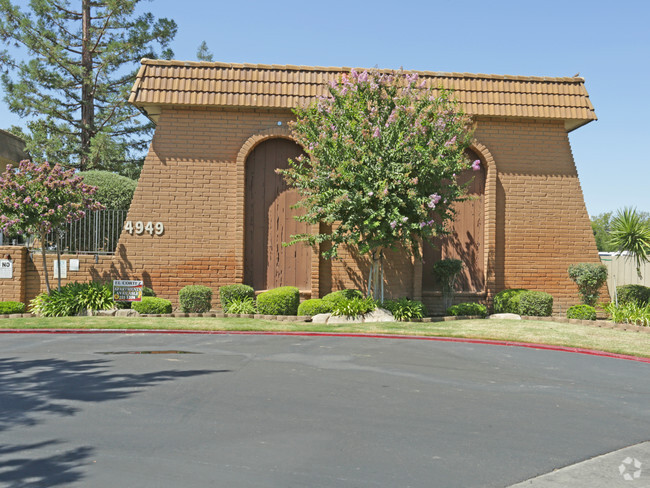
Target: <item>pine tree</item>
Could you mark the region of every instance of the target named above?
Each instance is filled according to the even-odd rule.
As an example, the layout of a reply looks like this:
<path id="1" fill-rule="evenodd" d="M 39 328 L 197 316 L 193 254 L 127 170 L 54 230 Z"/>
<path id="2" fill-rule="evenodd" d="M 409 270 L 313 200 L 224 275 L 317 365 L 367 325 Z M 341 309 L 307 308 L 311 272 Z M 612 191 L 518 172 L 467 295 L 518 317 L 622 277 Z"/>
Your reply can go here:
<path id="1" fill-rule="evenodd" d="M 213 60 L 213 55 L 211 51 L 209 49 L 207 44 L 205 40 L 204 40 L 199 46 L 197 50 L 196 56 L 199 61 L 203 61 L 212 62 Z"/>
<path id="2" fill-rule="evenodd" d="M 0 51 L 0 60 L 6 69 L 1 79 L 9 109 L 27 120 L 25 131 L 14 126 L 11 131 L 24 138 L 31 158 L 55 161 L 81 170 L 108 169 L 132 176 L 139 172 L 137 158 L 150 140 L 152 128 L 128 102 L 128 93 L 134 81 L 140 59 L 159 57 L 153 48 L 162 47 L 161 57 L 170 59 L 173 54 L 168 47 L 176 33 L 176 24 L 172 19 L 155 19 L 149 12 L 136 17 L 135 10 L 140 0 L 81 0 L 79 8 L 67 0 L 30 0 L 29 7 L 23 10 L 10 0 L 0 0 L 0 39 L 16 51 Z M 26 60 L 18 60 L 11 54 L 26 54 Z"/>

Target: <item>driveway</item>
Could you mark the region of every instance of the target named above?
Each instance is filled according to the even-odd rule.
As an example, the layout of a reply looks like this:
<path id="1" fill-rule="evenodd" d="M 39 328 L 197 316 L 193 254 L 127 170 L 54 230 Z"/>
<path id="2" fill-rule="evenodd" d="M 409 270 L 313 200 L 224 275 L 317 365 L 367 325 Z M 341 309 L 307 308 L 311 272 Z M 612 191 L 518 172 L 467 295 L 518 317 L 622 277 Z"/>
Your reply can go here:
<path id="1" fill-rule="evenodd" d="M 187 487 L 443 487 L 506 487 L 600 455 L 650 440 L 650 364 L 563 352 L 490 345 L 373 338 L 231 335 L 135 334 L 0 334 L 0 487 Z M 646 469 L 637 478 L 627 482 L 617 468 L 628 456 L 614 454 L 610 486 L 650 487 L 650 459 L 637 459 Z M 630 462 L 628 472 L 639 471 Z"/>

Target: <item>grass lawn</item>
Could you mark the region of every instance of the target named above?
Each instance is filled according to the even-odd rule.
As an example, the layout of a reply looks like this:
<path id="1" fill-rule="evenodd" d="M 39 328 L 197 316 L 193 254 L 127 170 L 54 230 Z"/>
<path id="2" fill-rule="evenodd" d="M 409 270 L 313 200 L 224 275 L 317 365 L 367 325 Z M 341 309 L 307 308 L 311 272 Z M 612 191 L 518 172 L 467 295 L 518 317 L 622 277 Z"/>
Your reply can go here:
<path id="1" fill-rule="evenodd" d="M 465 320 L 425 323 L 409 323 L 405 322 L 332 325 L 236 318 L 148 317 L 131 318 L 123 317 L 81 317 L 35 318 L 0 319 L 0 329 L 128 329 L 238 331 L 267 331 L 385 334 L 430 336 L 497 340 L 574 347 L 645 357 L 650 357 L 650 334 L 631 331 L 615 330 L 586 325 L 526 320 Z"/>

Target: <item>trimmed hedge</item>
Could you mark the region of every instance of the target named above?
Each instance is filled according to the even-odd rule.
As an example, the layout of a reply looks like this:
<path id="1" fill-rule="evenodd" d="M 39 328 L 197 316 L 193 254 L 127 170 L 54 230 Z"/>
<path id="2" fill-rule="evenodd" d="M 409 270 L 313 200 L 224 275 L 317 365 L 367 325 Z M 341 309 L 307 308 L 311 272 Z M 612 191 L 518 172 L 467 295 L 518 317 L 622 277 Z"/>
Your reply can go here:
<path id="1" fill-rule="evenodd" d="M 590 320 L 596 320 L 597 316 L 595 308 L 589 305 L 575 305 L 569 308 L 566 313 L 567 318 L 571 319 Z"/>
<path id="2" fill-rule="evenodd" d="M 309 299 L 304 301 L 300 304 L 298 308 L 297 315 L 306 316 L 312 316 L 323 313 L 331 313 L 333 309 L 333 303 L 322 299 Z"/>
<path id="3" fill-rule="evenodd" d="M 519 295 L 519 301 L 518 312 L 520 315 L 531 316 L 552 316 L 553 298 L 549 293 L 537 291 L 527 291 Z"/>
<path id="4" fill-rule="evenodd" d="M 171 301 L 162 298 L 154 297 L 142 297 L 142 302 L 132 302 L 131 308 L 141 314 L 168 314 L 172 312 L 172 306 Z"/>
<path id="5" fill-rule="evenodd" d="M 331 302 L 334 306 L 340 302 L 356 298 L 364 298 L 365 295 L 360 291 L 355 289 L 345 289 L 326 294 L 322 299 L 328 302 Z"/>
<path id="6" fill-rule="evenodd" d="M 98 170 L 89 170 L 91 171 L 80 172 L 78 176 L 82 176 L 85 184 L 97 187 L 94 197 L 108 209 L 115 210 L 128 210 L 134 194 L 137 185 L 137 181 L 108 171 Z"/>
<path id="7" fill-rule="evenodd" d="M 625 304 L 635 302 L 640 305 L 645 305 L 650 303 L 650 288 L 642 285 L 631 285 L 623 285 L 616 288 L 618 300 L 619 304 Z"/>
<path id="8" fill-rule="evenodd" d="M 297 315 L 300 299 L 299 291 L 298 287 L 287 286 L 274 289 L 264 292 L 257 296 L 257 309 L 259 314 L 268 315 Z"/>
<path id="9" fill-rule="evenodd" d="M 4 301 L 0 303 L 0 314 L 15 314 L 24 313 L 26 308 L 25 304 L 21 302 L 13 301 Z"/>
<path id="10" fill-rule="evenodd" d="M 243 300 L 249 297 L 255 300 L 255 291 L 251 286 L 242 284 L 234 284 L 232 285 L 225 285 L 220 287 L 219 290 L 221 307 L 224 312 L 228 309 L 229 303 L 233 300 Z"/>
<path id="11" fill-rule="evenodd" d="M 496 294 L 494 298 L 494 313 L 510 313 L 519 314 L 519 302 L 522 293 L 528 292 L 528 289 L 506 289 Z"/>
<path id="12" fill-rule="evenodd" d="M 179 290 L 179 299 L 181 311 L 185 313 L 203 313 L 207 312 L 211 309 L 212 289 L 208 287 L 200 285 L 188 285 Z"/>
<path id="13" fill-rule="evenodd" d="M 455 316 L 479 316 L 483 318 L 487 317 L 487 307 L 483 304 L 472 302 L 465 303 L 461 303 L 448 308 L 446 312 L 448 315 Z"/>

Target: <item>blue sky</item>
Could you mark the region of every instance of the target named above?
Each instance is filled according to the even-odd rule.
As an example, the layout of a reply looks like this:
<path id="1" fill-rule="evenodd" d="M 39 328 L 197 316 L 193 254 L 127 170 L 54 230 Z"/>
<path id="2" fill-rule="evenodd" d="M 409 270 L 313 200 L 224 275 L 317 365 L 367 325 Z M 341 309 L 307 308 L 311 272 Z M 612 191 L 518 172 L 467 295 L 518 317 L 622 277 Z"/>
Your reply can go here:
<path id="1" fill-rule="evenodd" d="M 207 0 L 154 0 L 142 3 L 142 9 L 177 21 L 178 33 L 172 47 L 176 59 L 195 60 L 197 47 L 205 39 L 216 61 L 226 62 L 393 68 L 453 72 L 487 73 L 533 76 L 583 76 L 599 120 L 573 131 L 569 136 L 589 215 L 631 206 L 650 212 L 650 151 L 646 149 L 650 134 L 650 3 L 642 0 L 609 2 L 595 0 L 492 1 L 411 0 L 407 2 L 340 0 L 313 2 L 300 0 L 216 2 Z M 21 123 L 0 101 L 0 129 Z"/>

